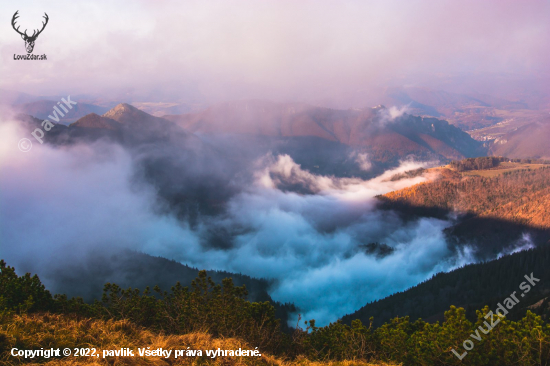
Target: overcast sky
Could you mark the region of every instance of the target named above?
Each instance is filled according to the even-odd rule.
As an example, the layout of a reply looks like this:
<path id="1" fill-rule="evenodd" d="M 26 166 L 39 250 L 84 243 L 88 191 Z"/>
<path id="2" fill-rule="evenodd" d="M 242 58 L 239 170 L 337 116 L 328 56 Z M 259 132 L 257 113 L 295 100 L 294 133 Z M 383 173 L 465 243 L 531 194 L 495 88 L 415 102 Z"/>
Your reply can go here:
<path id="1" fill-rule="evenodd" d="M 492 80 L 503 76 L 537 78 L 548 77 L 550 56 L 550 1 L 418 1 L 414 0 L 400 1 L 161 1 L 1 1 L 0 17 L 0 88 L 17 90 L 34 94 L 67 94 L 104 92 L 108 90 L 135 90 L 153 95 L 170 94 L 181 100 L 200 98 L 214 99 L 257 98 L 304 100 L 325 98 L 375 87 L 411 85 L 445 87 L 459 90 L 462 82 L 472 89 L 472 80 Z M 11 27 L 11 16 L 19 9 L 21 29 L 41 26 L 43 11 L 50 16 L 49 24 L 37 39 L 34 54 L 47 54 L 48 61 L 14 61 L 13 54 L 25 54 L 24 43 Z"/>

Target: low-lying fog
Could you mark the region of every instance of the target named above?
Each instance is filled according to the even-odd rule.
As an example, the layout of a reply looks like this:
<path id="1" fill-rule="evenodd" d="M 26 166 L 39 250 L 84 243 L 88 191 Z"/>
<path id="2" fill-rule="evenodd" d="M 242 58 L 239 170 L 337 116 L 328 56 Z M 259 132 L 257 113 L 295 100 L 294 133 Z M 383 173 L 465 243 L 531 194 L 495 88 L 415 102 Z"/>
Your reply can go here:
<path id="1" fill-rule="evenodd" d="M 223 212 L 213 215 L 199 215 L 192 223 L 178 215 L 159 198 L 160 187 L 141 177 L 139 165 L 147 149 L 135 154 L 114 143 L 100 142 L 61 147 L 35 143 L 31 151 L 23 153 L 17 149 L 17 141 L 28 134 L 5 120 L 0 125 L 0 229 L 1 257 L 19 270 L 38 272 L 51 290 L 62 290 L 56 285 L 55 268 L 68 262 L 77 263 L 84 260 L 91 249 L 127 248 L 173 259 L 198 268 L 226 270 L 275 280 L 270 292 L 275 301 L 296 303 L 305 319 L 315 318 L 320 324 L 325 324 L 359 308 L 368 302 L 411 287 L 441 271 L 445 271 L 475 260 L 472 252 L 449 250 L 442 231 L 452 222 L 426 218 L 407 223 L 391 212 L 377 210 L 375 196 L 424 181 L 426 176 L 390 181 L 391 175 L 434 163 L 405 161 L 398 167 L 369 180 L 318 175 L 302 169 L 289 155 L 265 154 L 245 168 L 251 172 L 246 178 L 227 181 L 227 185 L 239 184 L 224 204 Z M 187 166 L 168 172 L 175 190 L 186 181 L 177 182 L 186 169 L 193 172 L 208 171 L 210 166 L 193 167 L 190 159 Z M 358 165 L 369 168 L 367 156 L 358 154 L 354 157 Z M 204 176 L 204 186 L 210 182 L 211 176 Z M 195 164 L 209 164 L 199 158 Z"/>

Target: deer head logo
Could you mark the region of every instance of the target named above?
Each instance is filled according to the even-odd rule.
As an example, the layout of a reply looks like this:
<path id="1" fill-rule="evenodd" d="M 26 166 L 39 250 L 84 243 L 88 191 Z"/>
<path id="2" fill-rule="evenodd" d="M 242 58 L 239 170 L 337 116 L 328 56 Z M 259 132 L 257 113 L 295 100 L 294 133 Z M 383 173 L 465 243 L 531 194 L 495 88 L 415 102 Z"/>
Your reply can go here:
<path id="1" fill-rule="evenodd" d="M 27 35 L 27 30 L 23 33 L 19 31 L 19 25 L 16 29 L 16 20 L 19 16 L 17 10 L 12 19 L 12 26 L 16 32 L 20 34 L 22 38 L 25 42 L 25 45 L 27 53 L 32 53 L 36 40 L 39 34 L 43 31 L 47 24 L 49 19 L 47 14 L 45 12 L 45 22 L 42 22 L 43 25 L 41 30 L 36 29 L 31 36 Z"/>

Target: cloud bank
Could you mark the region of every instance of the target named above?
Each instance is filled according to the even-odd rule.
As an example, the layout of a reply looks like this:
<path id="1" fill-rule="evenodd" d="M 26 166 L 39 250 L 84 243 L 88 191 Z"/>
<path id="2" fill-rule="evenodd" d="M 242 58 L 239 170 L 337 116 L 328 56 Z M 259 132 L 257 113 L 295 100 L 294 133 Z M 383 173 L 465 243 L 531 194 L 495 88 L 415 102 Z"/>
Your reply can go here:
<path id="1" fill-rule="evenodd" d="M 172 259 L 200 268 L 226 270 L 274 280 L 270 293 L 275 300 L 296 303 L 305 318 L 316 318 L 322 325 L 354 310 L 368 302 L 408 288 L 428 278 L 434 273 L 447 270 L 463 262 L 464 257 L 448 249 L 442 231 L 451 221 L 426 219 L 405 223 L 390 211 L 378 211 L 374 196 L 424 181 L 422 176 L 394 181 L 387 179 L 395 174 L 426 165 L 411 161 L 370 180 L 317 175 L 304 170 L 287 155 L 268 155 L 256 161 L 252 180 L 228 200 L 224 213 L 201 217 L 194 225 L 170 213 L 159 199 L 157 189 L 148 182 L 136 179 L 136 157 L 118 145 L 99 142 L 93 144 L 58 147 L 36 144 L 30 152 L 22 153 L 16 149 L 18 139 L 26 135 L 15 124 L 3 122 L 0 127 L 3 143 L 0 152 L 0 235 L 2 257 L 19 270 L 38 272 L 51 290 L 59 289 L 54 269 L 66 262 L 84 263 L 89 251 L 128 248 Z M 367 248 L 386 243 L 392 250 L 382 255 Z"/>

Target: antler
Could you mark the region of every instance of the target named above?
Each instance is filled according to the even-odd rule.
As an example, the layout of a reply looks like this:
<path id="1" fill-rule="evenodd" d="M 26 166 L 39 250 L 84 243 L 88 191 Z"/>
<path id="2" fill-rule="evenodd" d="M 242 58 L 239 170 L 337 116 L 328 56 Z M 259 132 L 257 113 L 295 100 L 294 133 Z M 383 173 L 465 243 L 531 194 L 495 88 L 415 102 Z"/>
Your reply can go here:
<path id="1" fill-rule="evenodd" d="M 43 26 L 41 30 L 36 33 L 36 37 L 37 36 L 43 31 L 46 26 L 48 22 L 49 18 L 46 12 L 44 17 L 43 15 L 43 18 L 45 18 L 45 22 L 41 22 L 43 23 Z M 33 36 L 31 37 L 35 37 L 35 35 L 33 31 Z"/>
<path id="2" fill-rule="evenodd" d="M 19 30 L 19 25 L 16 29 L 16 20 L 19 16 L 18 15 L 18 11 L 16 11 L 12 18 L 12 26 L 16 32 L 20 34 L 20 35 L 24 35 L 27 36 L 25 30 L 25 33 L 21 33 Z"/>
<path id="3" fill-rule="evenodd" d="M 20 33 L 19 34 L 28 38 L 35 38 L 43 31 L 47 24 L 49 20 L 47 13 L 44 14 L 46 15 L 42 17 L 45 18 L 45 23 L 43 20 L 43 26 L 41 30 L 34 30 L 32 36 L 29 37 L 27 34 L 27 30 L 23 33 L 22 34 L 19 30 L 20 26 L 19 25 L 16 29 L 16 20 L 19 16 L 17 10 L 16 12 L 12 18 L 12 26 L 16 32 Z"/>

